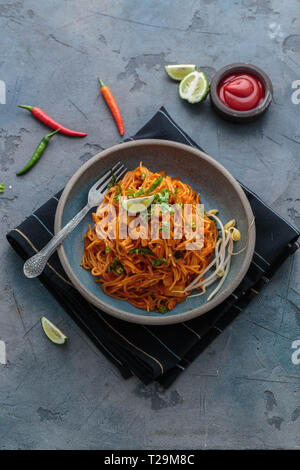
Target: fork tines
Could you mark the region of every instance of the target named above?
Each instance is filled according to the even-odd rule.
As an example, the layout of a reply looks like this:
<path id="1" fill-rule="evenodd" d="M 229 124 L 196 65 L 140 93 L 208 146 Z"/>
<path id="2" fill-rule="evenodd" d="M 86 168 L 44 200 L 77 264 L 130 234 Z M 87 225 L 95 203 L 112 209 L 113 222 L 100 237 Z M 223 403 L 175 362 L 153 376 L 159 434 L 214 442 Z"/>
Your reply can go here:
<path id="1" fill-rule="evenodd" d="M 95 183 L 91 189 L 94 190 L 99 190 L 103 192 L 107 190 L 107 187 L 113 176 L 114 176 L 116 182 L 120 180 L 124 175 L 127 171 L 127 170 L 123 164 L 124 163 L 118 162 L 109 170 Z"/>

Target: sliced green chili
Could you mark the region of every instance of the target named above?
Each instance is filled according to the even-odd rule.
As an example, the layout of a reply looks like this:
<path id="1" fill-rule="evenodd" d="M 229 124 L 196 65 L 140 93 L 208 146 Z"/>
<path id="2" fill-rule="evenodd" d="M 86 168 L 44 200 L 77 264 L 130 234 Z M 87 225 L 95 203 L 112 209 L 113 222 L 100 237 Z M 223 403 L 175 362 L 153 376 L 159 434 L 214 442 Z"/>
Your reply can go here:
<path id="1" fill-rule="evenodd" d="M 145 255 L 147 254 L 154 255 L 153 251 L 149 250 L 151 249 L 145 248 L 134 248 L 129 251 L 130 254 L 138 254 Z"/>
<path id="2" fill-rule="evenodd" d="M 0 184 L 0 193 L 4 193 L 4 184 Z"/>
<path id="3" fill-rule="evenodd" d="M 126 192 L 126 194 L 128 197 L 128 199 L 134 198 L 142 195 L 143 194 L 145 189 L 143 188 L 142 187 L 139 191 L 135 192 L 133 189 L 129 188 L 128 188 Z"/>
<path id="4" fill-rule="evenodd" d="M 31 158 L 21 171 L 19 171 L 15 174 L 18 176 L 22 175 L 29 171 L 37 162 L 40 158 L 44 152 L 49 142 L 53 135 L 57 134 L 60 130 L 61 129 L 58 129 L 53 132 L 49 134 L 46 135 L 41 141 L 33 154 Z"/>
<path id="5" fill-rule="evenodd" d="M 143 194 L 145 189 L 143 188 L 141 188 L 138 192 L 134 193 L 133 197 L 137 197 L 142 195 Z"/>
<path id="6" fill-rule="evenodd" d="M 158 266 L 163 262 L 165 262 L 167 265 L 167 260 L 164 258 L 160 258 L 152 260 L 152 265 L 154 266 Z"/>
<path id="7" fill-rule="evenodd" d="M 126 195 L 129 196 L 134 195 L 135 191 L 135 190 L 129 187 L 126 191 Z"/>
<path id="8" fill-rule="evenodd" d="M 161 183 L 163 178 L 162 175 L 160 175 L 147 190 L 145 193 L 145 195 L 147 195 L 157 188 Z"/>

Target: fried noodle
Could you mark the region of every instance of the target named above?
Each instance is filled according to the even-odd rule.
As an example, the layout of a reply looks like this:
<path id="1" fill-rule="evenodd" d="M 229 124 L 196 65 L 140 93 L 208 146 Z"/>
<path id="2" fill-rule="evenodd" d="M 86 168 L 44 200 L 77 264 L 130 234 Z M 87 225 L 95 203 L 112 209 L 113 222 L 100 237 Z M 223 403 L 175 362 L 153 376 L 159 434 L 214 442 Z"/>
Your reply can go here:
<path id="1" fill-rule="evenodd" d="M 218 230 L 214 221 L 204 214 L 204 237 L 202 249 L 197 250 L 187 250 L 185 245 L 189 242 L 184 235 L 179 239 L 174 238 L 174 213 L 170 213 L 170 230 L 168 239 L 163 238 L 161 230 L 159 238 L 151 239 L 150 232 L 148 238 L 132 239 L 128 236 L 124 239 L 119 238 L 118 222 L 116 219 L 116 238 L 99 239 L 96 228 L 102 217 L 98 215 L 98 211 L 92 214 L 94 224 L 89 226 L 84 238 L 84 247 L 82 259 L 82 266 L 96 278 L 95 282 L 101 283 L 104 291 L 109 296 L 129 302 L 136 307 L 141 309 L 163 313 L 172 309 L 190 294 L 186 289 L 195 278 L 205 279 L 199 275 L 207 268 L 214 253 L 218 238 Z M 122 180 L 108 190 L 100 207 L 107 204 L 114 204 L 117 220 L 119 212 L 119 196 L 128 196 L 137 192 L 144 194 L 161 175 L 161 183 L 148 195 L 169 194 L 168 201 L 169 205 L 180 204 L 192 204 L 194 216 L 197 204 L 200 204 L 200 194 L 195 192 L 188 184 L 184 183 L 178 178 L 167 176 L 164 171 L 152 173 L 141 163 L 135 170 L 127 172 Z M 135 217 L 128 215 L 128 225 Z M 159 263 L 154 260 L 165 260 Z M 113 269 L 116 265 L 121 269 Z"/>

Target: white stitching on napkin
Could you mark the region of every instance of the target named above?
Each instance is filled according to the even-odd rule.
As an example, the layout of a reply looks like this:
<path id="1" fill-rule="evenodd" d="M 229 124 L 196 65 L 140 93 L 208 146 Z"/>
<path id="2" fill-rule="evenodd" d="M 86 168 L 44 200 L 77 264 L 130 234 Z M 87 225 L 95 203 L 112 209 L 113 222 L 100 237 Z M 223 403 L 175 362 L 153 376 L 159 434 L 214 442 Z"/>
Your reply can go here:
<path id="1" fill-rule="evenodd" d="M 0 364 L 1 364 L 5 365 L 6 363 L 6 346 L 4 341 L 0 340 Z"/>

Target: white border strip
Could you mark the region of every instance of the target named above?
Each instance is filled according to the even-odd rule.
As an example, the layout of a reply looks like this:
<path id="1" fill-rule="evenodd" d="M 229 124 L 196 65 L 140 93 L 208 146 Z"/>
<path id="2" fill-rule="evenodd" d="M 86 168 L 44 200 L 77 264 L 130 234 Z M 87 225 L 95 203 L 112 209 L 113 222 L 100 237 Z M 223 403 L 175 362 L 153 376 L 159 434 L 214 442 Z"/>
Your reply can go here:
<path id="1" fill-rule="evenodd" d="M 5 365 L 6 363 L 6 345 L 4 341 L 0 340 L 0 364 L 1 364 Z"/>

